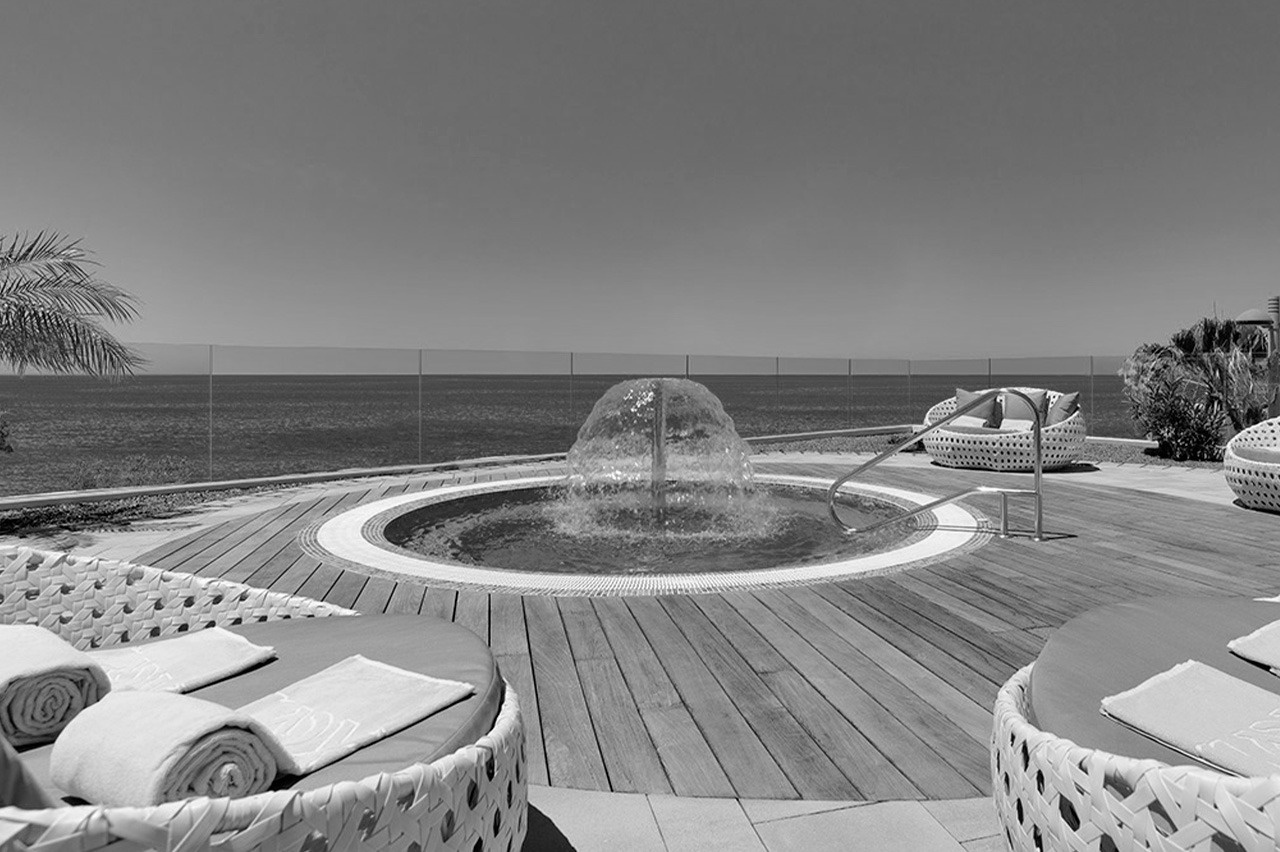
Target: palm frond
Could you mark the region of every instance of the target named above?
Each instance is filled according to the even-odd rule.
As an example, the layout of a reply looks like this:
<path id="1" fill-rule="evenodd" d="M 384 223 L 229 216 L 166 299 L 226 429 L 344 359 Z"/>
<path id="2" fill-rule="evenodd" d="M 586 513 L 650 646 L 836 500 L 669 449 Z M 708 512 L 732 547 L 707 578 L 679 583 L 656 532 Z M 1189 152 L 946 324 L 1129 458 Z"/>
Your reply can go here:
<path id="1" fill-rule="evenodd" d="M 146 362 L 144 358 L 115 339 L 97 321 L 127 322 L 138 315 L 138 302 L 133 296 L 113 285 L 95 278 L 88 267 L 97 265 L 78 242 L 54 231 L 41 231 L 33 235 L 0 236 L 0 361 L 10 362 L 20 373 L 33 368 L 60 373 L 81 372 L 115 378 L 129 374 Z"/>
<path id="2" fill-rule="evenodd" d="M 97 264 L 87 252 L 80 248 L 79 242 L 56 232 L 40 231 L 34 237 L 24 234 L 7 238 L 0 234 L 0 281 L 13 276 L 25 275 L 60 278 L 87 279 L 92 277 L 84 266 Z"/>
<path id="3" fill-rule="evenodd" d="M 82 315 L 100 317 L 116 322 L 127 322 L 137 316 L 138 304 L 136 298 L 114 285 L 92 278 L 41 274 L 0 276 L 0 308 L 7 305 L 22 306 L 39 306 L 52 311 L 64 311 Z"/>
<path id="4" fill-rule="evenodd" d="M 131 374 L 147 360 L 119 341 L 93 321 L 70 313 L 43 310 L 38 307 L 0 306 L 0 359 L 13 364 L 20 374 L 32 368 L 48 370 L 57 373 L 78 372 L 113 377 Z"/>

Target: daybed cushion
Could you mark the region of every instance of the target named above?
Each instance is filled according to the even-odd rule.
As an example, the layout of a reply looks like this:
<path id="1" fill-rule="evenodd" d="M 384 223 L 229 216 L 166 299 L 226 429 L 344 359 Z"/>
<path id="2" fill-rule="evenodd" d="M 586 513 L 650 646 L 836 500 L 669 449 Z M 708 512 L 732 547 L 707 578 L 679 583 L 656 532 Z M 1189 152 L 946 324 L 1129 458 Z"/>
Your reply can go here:
<path id="1" fill-rule="evenodd" d="M 468 682 L 474 685 L 477 693 L 402 731 L 363 748 L 337 762 L 300 778 L 277 781 L 276 789 L 314 789 L 345 780 L 355 781 L 379 772 L 394 772 L 416 762 L 430 762 L 473 742 L 492 729 L 503 697 L 503 682 L 489 647 L 469 630 L 439 619 L 405 615 L 305 618 L 237 626 L 229 629 L 256 643 L 275 647 L 278 658 L 257 668 L 189 693 L 234 708 L 251 702 L 354 654 L 431 676 Z M 61 796 L 48 782 L 48 758 L 52 745 L 20 752 L 24 762 L 42 785 Z"/>
<path id="2" fill-rule="evenodd" d="M 1028 431 L 1034 429 L 1034 420 L 1028 419 L 1016 419 L 1007 417 L 1001 420 L 1000 429 L 1007 431 Z"/>
<path id="3" fill-rule="evenodd" d="M 1075 414 L 1079 409 L 1079 392 L 1062 393 L 1049 408 L 1046 424 L 1053 425 L 1063 422 Z"/>
<path id="4" fill-rule="evenodd" d="M 1045 414 L 1047 406 L 1047 392 L 1043 390 L 1028 390 L 1023 392 L 1033 401 L 1031 406 L 1022 398 L 1010 393 L 1004 395 L 1003 404 L 1003 419 L 999 425 L 1010 419 L 1020 421 L 1031 421 L 1035 420 L 1037 409 L 1042 418 Z"/>
<path id="5" fill-rule="evenodd" d="M 983 426 L 994 427 L 1000 422 L 1001 416 L 997 399 L 993 397 L 985 403 L 976 407 L 952 422 L 954 424 L 969 426 Z M 955 394 L 957 409 L 961 408 L 982 395 L 980 394 L 957 388 Z M 970 417 L 978 422 L 971 422 Z"/>
<path id="6" fill-rule="evenodd" d="M 942 428 L 952 433 L 978 435 L 990 435 L 1013 434 L 1021 430 L 1003 428 L 1003 425 L 999 428 L 977 426 L 961 425 L 957 425 L 958 420 Z"/>

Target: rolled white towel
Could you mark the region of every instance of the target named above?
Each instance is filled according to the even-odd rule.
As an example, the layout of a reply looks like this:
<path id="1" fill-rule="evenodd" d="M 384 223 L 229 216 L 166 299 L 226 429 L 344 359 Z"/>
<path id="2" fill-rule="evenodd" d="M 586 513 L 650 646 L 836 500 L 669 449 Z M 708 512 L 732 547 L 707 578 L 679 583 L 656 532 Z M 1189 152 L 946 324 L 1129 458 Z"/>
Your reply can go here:
<path id="1" fill-rule="evenodd" d="M 196 796 L 243 797 L 268 790 L 283 759 L 288 760 L 272 734 L 253 718 L 211 702 L 190 696 L 163 692 L 125 691 L 112 693 L 72 721 L 54 743 L 50 759 L 50 779 L 65 792 L 95 804 L 144 806 Z"/>
<path id="2" fill-rule="evenodd" d="M 110 690 L 109 681 L 103 669 L 88 656 L 45 628 L 34 625 L 0 625 L 0 733 L 17 747 L 52 740 L 82 710 L 96 702 Z"/>

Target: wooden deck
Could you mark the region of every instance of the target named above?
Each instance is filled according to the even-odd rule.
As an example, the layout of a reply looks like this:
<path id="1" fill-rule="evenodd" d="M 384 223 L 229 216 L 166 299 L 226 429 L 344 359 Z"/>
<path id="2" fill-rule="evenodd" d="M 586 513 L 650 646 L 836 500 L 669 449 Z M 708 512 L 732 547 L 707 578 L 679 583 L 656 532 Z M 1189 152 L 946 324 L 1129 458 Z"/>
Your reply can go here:
<path id="1" fill-rule="evenodd" d="M 1280 518 L 1243 509 L 1090 484 L 1089 472 L 1046 474 L 1046 526 L 1053 540 L 1002 539 L 936 564 L 885 576 L 797 588 L 692 596 L 605 598 L 525 596 L 458 591 L 369 577 L 317 561 L 300 550 L 296 533 L 316 520 L 383 496 L 504 475 L 474 471 L 412 478 L 321 496 L 194 533 L 146 553 L 137 562 L 311 596 L 366 612 L 416 613 L 451 619 L 487 639 L 521 698 L 529 732 L 530 777 L 536 783 L 586 789 L 702 796 L 834 799 L 957 798 L 989 794 L 987 744 L 996 689 L 1018 668 L 1031 662 L 1054 627 L 1094 605 L 1154 594 L 1254 595 L 1280 592 L 1275 544 Z M 871 481 L 938 494 L 967 483 L 1001 481 L 1001 476 L 935 468 L 886 469 Z M 760 465 L 770 472 L 834 477 L 848 468 L 766 461 Z M 1014 502 L 1014 525 L 1027 526 L 1028 509 Z M 971 506 L 992 515 L 995 501 L 976 499 Z"/>

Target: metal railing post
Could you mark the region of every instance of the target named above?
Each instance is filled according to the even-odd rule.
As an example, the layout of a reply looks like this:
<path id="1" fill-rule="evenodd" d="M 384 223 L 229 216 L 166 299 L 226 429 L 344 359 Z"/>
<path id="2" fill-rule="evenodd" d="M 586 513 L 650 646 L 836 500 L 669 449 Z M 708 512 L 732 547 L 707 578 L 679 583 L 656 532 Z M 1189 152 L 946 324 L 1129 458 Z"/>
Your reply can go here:
<path id="1" fill-rule="evenodd" d="M 214 478 L 213 470 L 214 446 L 214 345 L 210 344 L 208 348 L 208 445 L 208 478 L 211 482 Z"/>

